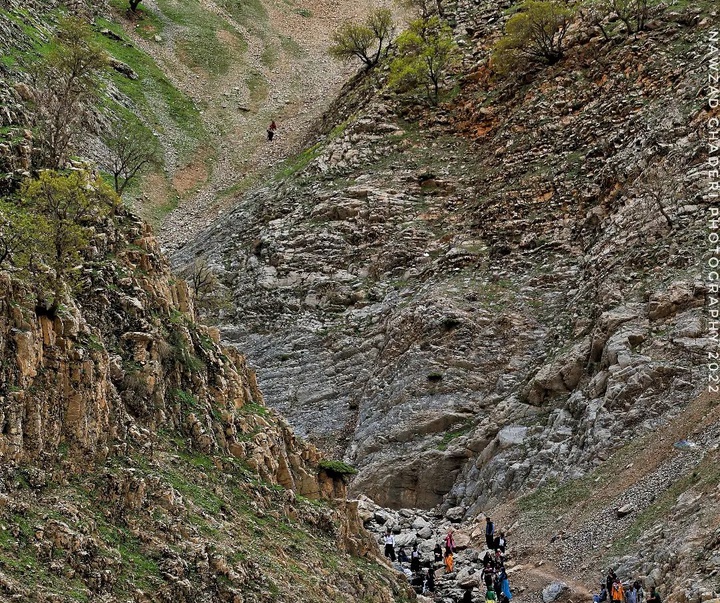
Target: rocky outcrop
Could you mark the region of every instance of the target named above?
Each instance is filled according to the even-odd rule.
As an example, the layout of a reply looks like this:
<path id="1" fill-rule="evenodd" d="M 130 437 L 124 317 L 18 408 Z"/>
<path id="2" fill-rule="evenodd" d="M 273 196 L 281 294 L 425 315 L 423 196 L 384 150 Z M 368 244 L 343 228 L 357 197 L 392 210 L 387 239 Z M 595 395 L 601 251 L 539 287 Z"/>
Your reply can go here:
<path id="1" fill-rule="evenodd" d="M 75 595 L 105 600 L 178 601 L 271 601 L 280 590 L 295 601 L 340 600 L 368 597 L 389 603 L 405 588 L 386 571 L 359 580 L 356 565 L 376 566 L 377 551 L 362 528 L 355 505 L 346 501 L 345 477 L 322 468 L 320 451 L 295 436 L 286 421 L 265 406 L 255 375 L 238 351 L 220 346 L 217 331 L 195 323 L 193 301 L 185 282 L 172 276 L 147 225 L 121 210 L 97 225 L 86 252 L 81 285 L 54 316 L 35 308 L 35 284 L 6 272 L 0 273 L 0 460 L 0 517 L 10 533 L 0 544 L 5 561 L 0 574 L 0 589 L 9 596 L 29 601 L 71 601 Z M 326 577 L 321 592 L 302 580 L 292 580 L 293 572 Z M 14 566 L 21 558 L 28 568 L 21 582 Z"/>
<path id="2" fill-rule="evenodd" d="M 140 432 L 151 433 L 168 428 L 186 432 L 194 448 L 206 453 L 224 452 L 244 459 L 264 479 L 312 497 L 319 497 L 323 487 L 308 464 L 317 464 L 321 457 L 316 450 L 295 439 L 285 421 L 246 410 L 255 407 L 267 414 L 253 372 L 247 368 L 244 358 L 234 350 L 223 350 L 217 342 L 217 334 L 195 323 L 192 304 L 186 283 L 172 278 L 146 225 L 122 215 L 102 226 L 91 246 L 92 257 L 86 267 L 85 295 L 69 301 L 57 316 L 35 315 L 25 300 L 33 296 L 27 285 L 4 273 L 0 282 L 3 293 L 0 305 L 0 330 L 3 334 L 0 354 L 9 361 L 3 364 L 4 388 L 0 450 L 4 463 L 34 463 L 66 444 L 72 454 L 103 463 L 112 452 Z M 342 496 L 332 485 L 327 493 Z M 105 259 L 114 254 L 117 263 Z"/>

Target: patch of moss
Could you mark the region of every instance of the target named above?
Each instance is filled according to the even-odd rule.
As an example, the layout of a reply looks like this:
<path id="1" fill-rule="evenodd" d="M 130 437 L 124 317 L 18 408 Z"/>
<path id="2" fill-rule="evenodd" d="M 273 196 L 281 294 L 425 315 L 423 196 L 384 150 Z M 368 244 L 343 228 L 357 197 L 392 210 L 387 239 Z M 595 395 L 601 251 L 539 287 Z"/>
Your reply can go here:
<path id="1" fill-rule="evenodd" d="M 338 460 L 323 460 L 318 465 L 319 468 L 332 476 L 347 476 L 357 474 L 358 470 L 354 467 L 348 464 Z"/>

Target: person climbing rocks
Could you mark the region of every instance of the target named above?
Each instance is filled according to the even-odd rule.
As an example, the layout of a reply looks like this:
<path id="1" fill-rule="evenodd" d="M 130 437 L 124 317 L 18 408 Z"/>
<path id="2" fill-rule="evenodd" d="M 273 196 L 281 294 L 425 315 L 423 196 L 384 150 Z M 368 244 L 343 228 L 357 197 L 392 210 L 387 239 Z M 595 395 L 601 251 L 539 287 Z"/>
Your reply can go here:
<path id="1" fill-rule="evenodd" d="M 434 557 L 434 561 L 437 562 L 441 562 L 443 559 L 443 553 L 441 544 L 438 542 L 435 547 L 433 551 Z"/>
<path id="2" fill-rule="evenodd" d="M 410 568 L 412 572 L 420 572 L 420 553 L 418 549 L 417 545 L 413 545 L 413 548 L 411 552 L 410 561 Z"/>
<path id="3" fill-rule="evenodd" d="M 495 537 L 493 543 L 493 550 L 501 550 L 502 553 L 505 553 L 506 545 L 506 541 L 504 533 L 501 531 L 498 536 Z"/>
<path id="4" fill-rule="evenodd" d="M 637 591 L 634 584 L 630 584 L 625 592 L 625 603 L 637 603 Z"/>
<path id="5" fill-rule="evenodd" d="M 483 568 L 481 575 L 481 579 L 483 580 L 487 590 L 492 590 L 494 579 L 494 567 L 489 565 L 489 566 Z"/>
<path id="6" fill-rule="evenodd" d="M 488 589 L 486 593 L 486 603 L 493 603 L 497 601 L 496 594 L 492 589 Z"/>
<path id="7" fill-rule="evenodd" d="M 500 592 L 506 602 L 509 602 L 513 596 L 510 590 L 508 577 L 506 571 L 504 567 L 502 567 L 499 573 Z"/>
<path id="8" fill-rule="evenodd" d="M 495 558 L 491 551 L 487 550 L 483 558 L 482 563 L 484 568 L 487 568 L 494 567 L 495 563 Z"/>
<path id="9" fill-rule="evenodd" d="M 405 563 L 409 560 L 407 555 L 403 546 L 401 546 L 398 551 L 397 554 L 397 559 L 399 563 Z"/>
<path id="10" fill-rule="evenodd" d="M 444 561 L 446 570 L 446 573 L 452 573 L 454 566 L 454 560 L 452 551 L 446 549 Z"/>
<path id="11" fill-rule="evenodd" d="M 613 584 L 617 576 L 616 575 L 613 569 L 610 569 L 606 577 L 605 582 L 606 587 L 608 595 L 611 593 Z"/>
<path id="12" fill-rule="evenodd" d="M 504 566 L 504 556 L 502 552 L 499 549 L 495 551 L 494 561 L 495 569 L 499 569 L 500 567 Z"/>
<path id="13" fill-rule="evenodd" d="M 426 592 L 434 593 L 435 587 L 435 570 L 432 566 L 428 568 L 426 575 L 426 579 L 425 586 Z"/>
<path id="14" fill-rule="evenodd" d="M 275 133 L 277 129 L 277 125 L 273 119 L 267 129 L 267 137 L 268 141 L 272 141 L 274 137 Z"/>
<path id="15" fill-rule="evenodd" d="M 387 529 L 386 534 L 384 538 L 384 546 L 385 544 L 384 553 L 385 557 L 389 558 L 393 563 L 396 560 L 394 546 L 395 548 L 395 540 L 393 535 L 389 529 Z"/>
<path id="16" fill-rule="evenodd" d="M 493 549 L 494 537 L 494 525 L 490 517 L 486 517 L 486 525 L 485 532 L 487 548 Z"/>
<path id="17" fill-rule="evenodd" d="M 472 603 L 472 600 L 473 586 L 470 586 L 470 587 L 466 589 L 461 600 L 461 603 Z"/>
<path id="18" fill-rule="evenodd" d="M 445 543 L 446 549 L 450 549 L 449 550 L 454 553 L 455 551 L 455 544 L 453 532 L 452 528 L 449 528 L 445 538 Z"/>
<path id="19" fill-rule="evenodd" d="M 642 584 L 639 580 L 635 580 L 634 586 L 636 591 L 636 595 L 637 603 L 645 603 L 645 593 Z"/>
<path id="20" fill-rule="evenodd" d="M 662 603 L 660 595 L 655 586 L 652 586 L 651 589 L 650 595 L 647 599 L 647 603 Z"/>
<path id="21" fill-rule="evenodd" d="M 610 598 L 613 603 L 624 603 L 624 589 L 621 582 L 620 582 L 619 578 L 615 577 L 610 593 Z"/>

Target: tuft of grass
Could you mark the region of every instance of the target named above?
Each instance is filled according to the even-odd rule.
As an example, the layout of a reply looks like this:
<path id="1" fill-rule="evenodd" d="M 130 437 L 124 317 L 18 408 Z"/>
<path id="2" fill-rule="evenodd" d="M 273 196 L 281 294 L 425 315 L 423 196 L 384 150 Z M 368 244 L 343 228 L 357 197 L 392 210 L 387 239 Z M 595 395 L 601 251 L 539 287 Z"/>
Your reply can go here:
<path id="1" fill-rule="evenodd" d="M 108 54 L 131 67 L 139 79 L 133 80 L 113 70 L 108 71 L 108 77 L 111 82 L 132 104 L 143 116 L 145 121 L 155 131 L 163 135 L 174 146 L 180 150 L 183 158 L 190 157 L 207 137 L 199 112 L 193 101 L 174 86 L 150 57 L 130 44 L 121 40 L 117 40 L 97 33 L 95 40 Z M 99 29 L 106 28 L 123 38 L 123 31 L 116 25 L 103 19 L 97 19 Z M 120 109 L 119 104 L 107 98 L 105 104 L 115 112 L 123 114 L 133 111 Z"/>
<path id="2" fill-rule="evenodd" d="M 250 100 L 253 105 L 258 105 L 264 102 L 268 95 L 269 91 L 269 86 L 267 81 L 261 73 L 254 72 L 246 79 L 246 83 L 249 89 L 250 96 Z"/>
<path id="3" fill-rule="evenodd" d="M 440 441 L 437 446 L 437 450 L 446 451 L 450 443 L 454 440 L 469 433 L 472 429 L 472 424 L 468 422 L 457 429 L 444 433 Z"/>
<path id="4" fill-rule="evenodd" d="M 269 19 L 268 13 L 261 0 L 220 0 L 220 4 L 229 12 L 236 21 L 250 31 L 257 33 L 264 34 L 266 30 Z"/>

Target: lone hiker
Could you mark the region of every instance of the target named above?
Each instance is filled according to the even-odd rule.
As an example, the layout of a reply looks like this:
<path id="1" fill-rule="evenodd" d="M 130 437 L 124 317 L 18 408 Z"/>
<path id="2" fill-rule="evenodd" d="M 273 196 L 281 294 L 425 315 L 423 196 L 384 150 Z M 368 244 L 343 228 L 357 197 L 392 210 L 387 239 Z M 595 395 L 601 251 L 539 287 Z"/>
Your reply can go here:
<path id="1" fill-rule="evenodd" d="M 485 537 L 486 535 L 486 544 L 488 549 L 493 549 L 494 539 L 494 525 L 490 517 L 487 517 L 486 520 Z"/>
<path id="2" fill-rule="evenodd" d="M 275 122 L 273 119 L 267 129 L 267 137 L 268 141 L 272 141 L 274 137 L 277 127 Z"/>

